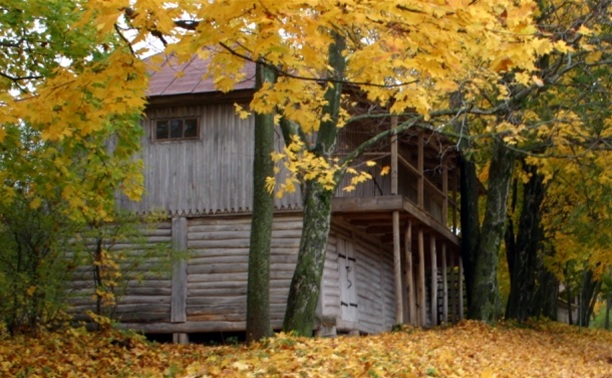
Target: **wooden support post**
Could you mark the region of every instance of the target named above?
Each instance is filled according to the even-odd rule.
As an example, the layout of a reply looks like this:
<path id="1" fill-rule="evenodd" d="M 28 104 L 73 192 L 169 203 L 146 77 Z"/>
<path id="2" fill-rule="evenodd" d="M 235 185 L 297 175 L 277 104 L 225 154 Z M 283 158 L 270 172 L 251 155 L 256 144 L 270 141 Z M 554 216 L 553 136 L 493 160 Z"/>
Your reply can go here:
<path id="1" fill-rule="evenodd" d="M 448 284 L 447 265 L 447 261 L 446 244 L 443 240 L 442 245 L 441 257 L 442 261 L 442 273 L 443 295 L 443 307 L 442 316 L 443 316 L 442 323 L 448 324 L 449 320 L 448 311 Z"/>
<path id="2" fill-rule="evenodd" d="M 187 293 L 187 260 L 183 258 L 176 260 L 173 265 L 171 296 L 171 323 L 183 323 L 187 321 L 186 311 Z M 187 250 L 187 219 L 183 217 L 172 218 L 172 246 L 175 251 L 183 252 Z M 175 333 L 173 336 L 173 342 L 183 344 L 188 343 L 188 335 L 185 333 Z"/>
<path id="3" fill-rule="evenodd" d="M 418 144 L 417 148 L 418 154 L 417 166 L 419 177 L 418 175 L 417 200 L 417 204 L 420 209 L 424 209 L 424 179 L 425 181 L 424 172 L 424 139 L 422 131 L 418 135 Z"/>
<path id="4" fill-rule="evenodd" d="M 459 320 L 465 319 L 464 318 L 464 282 L 463 280 L 464 276 L 463 265 L 462 260 L 460 255 L 458 255 L 459 267 L 458 282 L 458 286 L 459 316 Z"/>
<path id="5" fill-rule="evenodd" d="M 448 190 L 448 168 L 445 161 L 443 162 L 442 179 L 442 190 L 443 194 L 442 213 L 442 224 L 447 228 L 449 223 L 448 220 L 449 195 Z"/>
<path id="6" fill-rule="evenodd" d="M 408 296 L 408 321 L 411 325 L 415 326 L 417 323 L 415 286 L 414 273 L 412 243 L 412 223 L 409 219 L 405 234 L 405 250 L 406 272 L 406 277 Z"/>
<path id="7" fill-rule="evenodd" d="M 425 260 L 424 241 L 424 237 L 422 228 L 419 228 L 418 235 L 419 259 L 419 279 L 418 283 L 420 315 L 418 325 L 422 327 L 426 325 L 425 323 L 427 319 L 426 299 L 425 282 Z"/>
<path id="8" fill-rule="evenodd" d="M 431 301 L 430 305 L 431 309 L 431 326 L 434 327 L 438 325 L 438 294 L 437 271 L 437 257 L 436 238 L 432 235 L 430 238 L 430 249 L 431 271 Z"/>
<path id="9" fill-rule="evenodd" d="M 457 186 L 459 185 L 459 181 L 458 177 L 459 173 L 459 170 L 456 166 L 453 173 L 453 182 L 452 197 L 453 201 L 452 214 L 452 221 L 453 225 L 452 230 L 456 235 L 458 228 L 458 208 L 457 202 L 458 198 L 457 192 L 458 194 Z"/>
<path id="10" fill-rule="evenodd" d="M 391 139 L 391 194 L 394 195 L 398 194 L 398 139 L 397 135 L 393 135 Z M 392 116 L 391 121 L 391 128 L 393 129 L 397 128 L 397 123 L 398 121 L 397 116 Z"/>
<path id="11" fill-rule="evenodd" d="M 452 315 L 452 319 L 453 323 L 457 323 L 459 320 L 459 307 L 458 300 L 459 296 L 458 283 L 458 278 L 459 274 L 458 267 L 458 262 L 455 258 L 455 254 L 452 254 L 451 257 L 452 272 L 451 277 L 451 299 Z"/>
<path id="12" fill-rule="evenodd" d="M 396 303 L 396 315 L 395 320 L 396 324 L 403 324 L 403 295 L 402 281 L 401 258 L 400 235 L 399 227 L 400 227 L 399 211 L 393 211 L 393 240 L 394 262 L 395 295 Z"/>

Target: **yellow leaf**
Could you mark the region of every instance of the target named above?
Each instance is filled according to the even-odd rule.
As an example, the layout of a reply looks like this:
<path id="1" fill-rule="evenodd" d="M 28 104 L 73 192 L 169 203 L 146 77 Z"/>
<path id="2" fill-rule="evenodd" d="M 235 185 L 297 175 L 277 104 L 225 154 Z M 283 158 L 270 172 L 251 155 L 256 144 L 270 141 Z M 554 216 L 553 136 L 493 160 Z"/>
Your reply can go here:
<path id="1" fill-rule="evenodd" d="M 537 76 L 533 74 L 532 79 L 537 86 L 539 87 L 543 87 L 545 85 L 543 80 Z"/>
<path id="2" fill-rule="evenodd" d="M 238 114 L 239 118 L 244 120 L 244 119 L 248 118 L 251 114 L 251 113 L 247 111 L 240 105 L 236 103 L 234 105 L 236 113 Z"/>
<path id="3" fill-rule="evenodd" d="M 585 62 L 588 64 L 592 64 L 597 62 L 601 59 L 603 52 L 600 50 L 598 50 L 594 52 L 587 55 L 585 59 Z"/>
<path id="4" fill-rule="evenodd" d="M 31 209 L 35 210 L 39 208 L 41 204 L 41 200 L 38 196 L 31 201 L 29 206 L 30 206 Z"/>
<path id="5" fill-rule="evenodd" d="M 577 31 L 577 33 L 587 36 L 589 36 L 593 35 L 593 31 L 584 25 L 581 25 Z"/>
<path id="6" fill-rule="evenodd" d="M 26 291 L 26 295 L 31 297 L 35 292 L 37 288 L 36 286 L 32 285 L 31 286 L 30 285 Z"/>

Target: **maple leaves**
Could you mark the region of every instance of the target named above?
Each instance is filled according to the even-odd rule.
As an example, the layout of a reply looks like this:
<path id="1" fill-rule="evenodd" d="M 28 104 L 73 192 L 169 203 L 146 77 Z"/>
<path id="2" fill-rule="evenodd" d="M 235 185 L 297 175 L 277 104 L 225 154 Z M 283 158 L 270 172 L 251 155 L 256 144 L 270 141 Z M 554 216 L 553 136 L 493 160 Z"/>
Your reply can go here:
<path id="1" fill-rule="evenodd" d="M 549 377 L 554 376 L 609 377 L 612 360 L 612 336 L 606 331 L 578 330 L 563 324 L 551 323 L 529 324 L 529 328 L 515 328 L 504 325 L 492 327 L 475 322 L 464 322 L 454 327 L 427 331 L 410 329 L 373 336 L 326 339 L 297 338 L 281 334 L 248 347 L 243 345 L 214 347 L 192 345 L 151 344 L 136 336 L 114 332 L 87 333 L 81 329 L 69 329 L 55 333 L 49 333 L 39 339 L 21 337 L 0 341 L 0 373 L 7 376 L 86 377 L 114 377 L 118 376 L 139 377 L 179 377 L 192 378 L 215 377 L 297 376 L 316 377 L 344 376 L 403 377 Z"/>
<path id="2" fill-rule="evenodd" d="M 25 2 L 14 0 L 0 17 L 3 49 L 0 55 L 1 99 L 0 143 L 5 147 L 0 176 L 4 183 L 1 197 L 5 200 L 13 198 L 17 184 L 25 192 L 34 209 L 46 201 L 65 200 L 65 215 L 75 220 L 110 219 L 114 208 L 113 198 L 115 189 L 122 189 L 129 198 L 137 198 L 142 191 L 139 163 L 130 158 L 139 146 L 139 115 L 144 105 L 144 95 L 147 85 L 144 62 L 134 56 L 122 40 L 111 34 L 98 34 L 102 29 L 91 23 L 83 10 L 84 4 L 77 0 L 62 2 L 32 1 Z M 109 139 L 113 139 L 112 148 L 107 148 Z M 23 165 L 16 164 L 10 159 L 19 160 Z"/>

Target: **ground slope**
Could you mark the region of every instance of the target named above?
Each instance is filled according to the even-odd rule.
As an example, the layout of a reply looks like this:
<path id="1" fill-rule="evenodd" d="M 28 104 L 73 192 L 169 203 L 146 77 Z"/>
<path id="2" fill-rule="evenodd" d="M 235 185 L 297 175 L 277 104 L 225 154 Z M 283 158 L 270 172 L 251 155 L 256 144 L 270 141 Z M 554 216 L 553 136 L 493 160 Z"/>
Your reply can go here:
<path id="1" fill-rule="evenodd" d="M 140 339 L 113 332 L 90 334 L 79 329 L 46 334 L 39 338 L 20 337 L 0 340 L 0 376 L 37 377 L 256 377 L 459 377 L 591 377 L 612 378 L 612 332 L 587 330 L 554 323 L 542 323 L 519 327 L 506 325 L 492 327 L 476 322 L 464 322 L 456 326 L 426 331 L 412 329 L 372 336 L 342 337 L 331 339 L 299 339 L 280 334 L 265 342 L 248 347 L 244 345 L 225 346 L 179 345 L 149 343 Z"/>

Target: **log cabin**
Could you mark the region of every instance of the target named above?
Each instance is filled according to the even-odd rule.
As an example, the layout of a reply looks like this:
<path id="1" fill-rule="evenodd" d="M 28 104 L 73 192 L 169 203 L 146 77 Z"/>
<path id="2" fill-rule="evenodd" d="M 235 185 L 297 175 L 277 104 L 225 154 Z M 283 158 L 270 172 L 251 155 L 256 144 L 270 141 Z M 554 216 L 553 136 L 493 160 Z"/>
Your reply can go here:
<path id="1" fill-rule="evenodd" d="M 121 207 L 135 213 L 161 212 L 166 219 L 145 234 L 148 244 L 170 243 L 175 250 L 187 251 L 165 275 L 147 275 L 145 270 L 138 283 L 130 283 L 117 305 L 115 316 L 122 326 L 148 333 L 174 334 L 176 341 L 185 341 L 193 333 L 245 331 L 247 274 L 252 195 L 253 118 L 241 119 L 235 112 L 234 104 L 248 105 L 253 93 L 253 67 L 246 65 L 247 79 L 228 94 L 216 91 L 212 80 L 203 78 L 207 63 L 195 58 L 181 65 L 167 58 L 160 70 L 152 73 L 148 96 L 141 155 L 144 165 L 145 193 L 140 203 L 119 198 Z M 458 216 L 458 169 L 456 152 L 442 136 L 419 129 L 412 129 L 369 150 L 361 159 L 376 160 L 380 165 L 371 168 L 372 179 L 351 192 L 343 191 L 341 185 L 333 202 L 333 213 L 317 315 L 319 336 L 341 333 L 379 333 L 399 324 L 427 327 L 460 321 L 464 313 L 463 277 L 457 228 Z M 272 328 L 281 329 L 290 283 L 296 262 L 302 224 L 301 196 L 298 191 L 276 200 L 272 236 L 270 298 Z M 393 118 L 376 125 L 356 125 L 342 129 L 337 153 L 344 154 L 377 132 L 375 128 L 393 127 Z M 390 175 L 380 175 L 380 166 L 390 166 Z M 277 149 L 283 146 L 282 135 L 277 133 Z M 87 301 L 80 301 L 79 310 L 87 308 Z"/>

